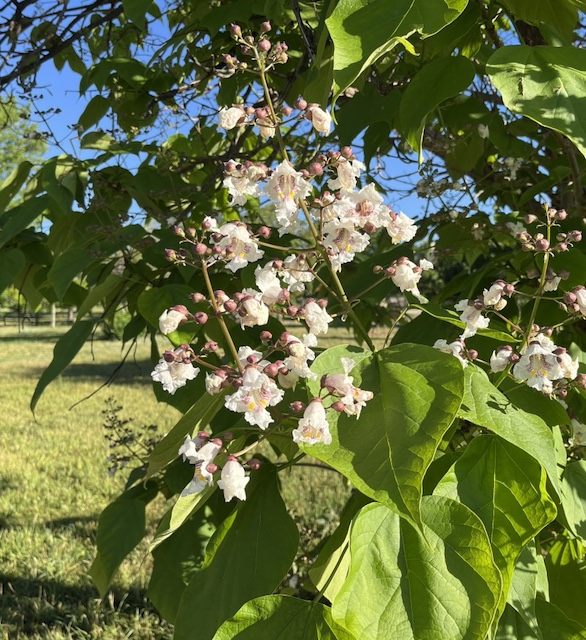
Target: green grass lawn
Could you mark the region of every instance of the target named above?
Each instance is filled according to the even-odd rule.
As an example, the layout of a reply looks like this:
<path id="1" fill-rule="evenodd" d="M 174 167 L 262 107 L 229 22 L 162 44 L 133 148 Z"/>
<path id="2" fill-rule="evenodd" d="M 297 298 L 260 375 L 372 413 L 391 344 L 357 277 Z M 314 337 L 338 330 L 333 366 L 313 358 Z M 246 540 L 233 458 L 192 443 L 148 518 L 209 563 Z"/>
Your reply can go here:
<path id="1" fill-rule="evenodd" d="M 124 408 L 120 417 L 132 419 L 136 425 L 156 423 L 163 434 L 172 427 L 180 415 L 171 407 L 157 403 L 150 388 L 149 344 L 140 344 L 132 360 L 126 363 L 113 385 L 88 398 L 110 375 L 121 357 L 121 343 L 100 340 L 85 348 L 62 376 L 48 387 L 38 404 L 34 417 L 28 407 L 38 376 L 51 360 L 53 347 L 62 330 L 31 328 L 20 334 L 13 328 L 0 327 L 0 400 L 3 410 L 0 425 L 0 624 L 0 638 L 32 638 L 36 639 L 95 638 L 170 638 L 173 630 L 162 620 L 144 596 L 149 573 L 148 540 L 136 549 L 120 570 L 110 594 L 102 601 L 87 574 L 93 555 L 98 515 L 108 502 L 119 493 L 125 480 L 123 472 L 111 478 L 108 473 L 108 445 L 104 437 L 104 412 L 108 396 Z M 297 521 L 302 534 L 299 564 L 303 564 L 318 533 L 332 529 L 350 490 L 339 475 L 326 469 L 299 467 L 283 474 L 283 496 Z M 150 531 L 167 506 L 161 498 L 150 507 Z M 338 342 L 347 340 L 347 334 L 342 330 L 331 339 Z"/>

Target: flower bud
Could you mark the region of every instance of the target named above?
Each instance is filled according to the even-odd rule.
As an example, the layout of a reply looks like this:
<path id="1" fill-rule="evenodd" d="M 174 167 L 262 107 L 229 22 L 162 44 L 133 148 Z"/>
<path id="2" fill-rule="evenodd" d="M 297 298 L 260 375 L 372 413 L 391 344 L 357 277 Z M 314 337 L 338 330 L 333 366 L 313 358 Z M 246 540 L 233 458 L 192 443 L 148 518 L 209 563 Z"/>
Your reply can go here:
<path id="1" fill-rule="evenodd" d="M 320 176 L 323 175 L 323 167 L 320 163 L 316 162 L 315 162 L 310 165 L 309 170 L 310 175 Z"/>
<path id="2" fill-rule="evenodd" d="M 264 38 L 259 41 L 258 46 L 259 50 L 266 53 L 267 52 L 271 49 L 271 44 L 269 40 L 265 38 Z"/>
<path id="3" fill-rule="evenodd" d="M 556 220 L 560 221 L 564 221 L 567 217 L 567 212 L 563 209 L 557 211 L 555 216 Z"/>
<path id="4" fill-rule="evenodd" d="M 169 249 L 165 249 L 164 251 L 166 259 L 171 262 L 173 262 L 177 260 L 177 254 L 175 250 Z"/>
<path id="5" fill-rule="evenodd" d="M 286 310 L 287 315 L 290 317 L 294 317 L 298 314 L 299 310 L 297 306 L 291 305 Z"/>
<path id="6" fill-rule="evenodd" d="M 531 224 L 537 221 L 537 216 L 536 216 L 533 214 L 528 214 L 524 216 L 524 220 L 526 224 Z"/>
<path id="7" fill-rule="evenodd" d="M 261 461 L 257 458 L 253 458 L 248 461 L 248 465 L 251 470 L 257 470 L 259 469 L 261 465 Z"/>
<path id="8" fill-rule="evenodd" d="M 270 22 L 269 21 L 265 21 L 260 24 L 260 28 L 259 29 L 261 34 L 266 33 L 271 31 L 272 27 Z"/>
<path id="9" fill-rule="evenodd" d="M 303 98 L 299 98 L 294 104 L 295 108 L 299 110 L 303 111 L 307 109 L 308 103 Z"/>
<path id="10" fill-rule="evenodd" d="M 535 244 L 535 249 L 539 252 L 546 252 L 548 251 L 550 246 L 548 241 L 544 238 L 540 238 Z"/>
<path id="11" fill-rule="evenodd" d="M 210 441 L 214 444 L 220 447 L 223 446 L 223 441 L 219 438 L 214 438 Z"/>
<path id="12" fill-rule="evenodd" d="M 272 338 L 272 334 L 268 331 L 265 330 L 260 333 L 260 340 L 265 344 L 270 342 Z"/>
<path id="13" fill-rule="evenodd" d="M 203 243 L 199 242 L 195 244 L 194 250 L 196 254 L 201 256 L 205 255 L 208 250 L 208 246 Z"/>
<path id="14" fill-rule="evenodd" d="M 569 237 L 570 238 L 568 238 L 570 242 L 581 242 L 582 240 L 582 232 L 577 230 L 573 230 L 575 231 L 570 232 Z"/>
<path id="15" fill-rule="evenodd" d="M 263 226 L 258 229 L 257 234 L 261 237 L 265 239 L 269 238 L 271 234 L 271 230 L 268 226 Z"/>
<path id="16" fill-rule="evenodd" d="M 336 402 L 332 404 L 331 408 L 336 411 L 340 413 L 344 411 L 345 407 L 344 403 L 341 401 L 336 401 Z"/>
<path id="17" fill-rule="evenodd" d="M 175 362 L 175 354 L 173 351 L 167 350 L 163 353 L 163 358 L 166 362 L 170 363 Z"/>
<path id="18" fill-rule="evenodd" d="M 232 38 L 236 39 L 242 36 L 242 32 L 240 26 L 236 24 L 231 24 L 230 30 L 230 34 Z"/>
<path id="19" fill-rule="evenodd" d="M 577 297 L 574 293 L 570 292 L 568 292 L 564 295 L 563 299 L 565 303 L 571 305 L 575 303 L 577 299 Z"/>
<path id="20" fill-rule="evenodd" d="M 228 313 L 232 313 L 235 312 L 238 306 L 236 302 L 232 300 L 227 300 L 224 304 L 224 308 Z"/>
<path id="21" fill-rule="evenodd" d="M 196 312 L 194 316 L 196 323 L 201 324 L 205 324 L 208 320 L 208 315 L 204 312 Z"/>
<path id="22" fill-rule="evenodd" d="M 469 359 L 472 360 L 476 360 L 478 357 L 478 353 L 476 350 L 472 349 L 470 350 L 468 350 L 467 354 Z"/>
<path id="23" fill-rule="evenodd" d="M 567 249 L 569 249 L 567 244 L 563 242 L 559 242 L 554 248 L 555 251 L 560 252 L 564 252 L 569 250 Z"/>
<path id="24" fill-rule="evenodd" d="M 180 227 L 176 225 L 172 227 L 173 234 L 179 237 L 183 238 L 185 237 L 185 233 L 183 229 Z"/>
<path id="25" fill-rule="evenodd" d="M 213 352 L 217 351 L 219 347 L 218 343 L 214 341 L 209 341 L 204 344 L 204 350 L 208 351 Z"/>
<path id="26" fill-rule="evenodd" d="M 354 158 L 354 154 L 352 148 L 349 146 L 345 146 L 341 148 L 340 152 L 342 156 L 343 157 L 349 160 L 350 159 Z"/>
<path id="27" fill-rule="evenodd" d="M 271 363 L 264 367 L 263 373 L 267 375 L 268 376 L 273 378 L 277 376 L 279 371 L 279 366 L 274 363 Z"/>
<path id="28" fill-rule="evenodd" d="M 292 112 L 292 108 L 288 106 L 285 106 L 281 108 L 281 114 L 286 117 L 287 117 L 291 116 Z"/>
<path id="29" fill-rule="evenodd" d="M 214 474 L 218 471 L 218 467 L 217 465 L 213 463 L 209 463 L 206 467 L 206 471 L 213 475 Z"/>
<path id="30" fill-rule="evenodd" d="M 297 413 L 305 410 L 305 404 L 301 401 L 295 401 L 291 403 L 290 402 L 290 407 L 293 411 Z"/>

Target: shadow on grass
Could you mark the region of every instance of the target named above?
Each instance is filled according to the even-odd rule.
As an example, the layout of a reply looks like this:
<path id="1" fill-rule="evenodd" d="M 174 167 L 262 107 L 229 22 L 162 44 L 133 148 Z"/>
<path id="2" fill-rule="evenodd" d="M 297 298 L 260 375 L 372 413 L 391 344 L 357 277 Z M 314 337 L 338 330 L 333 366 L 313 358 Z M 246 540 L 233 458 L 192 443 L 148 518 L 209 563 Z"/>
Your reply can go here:
<path id="1" fill-rule="evenodd" d="M 89 583 L 79 585 L 69 585 L 55 580 L 39 578 L 30 579 L 0 573 L 0 636 L 7 631 L 9 638 L 21 638 L 31 635 L 41 638 L 53 638 L 58 631 L 66 638 L 100 638 L 108 628 L 116 633 L 116 637 L 125 637 L 166 640 L 172 637 L 171 626 L 163 621 L 147 599 L 144 590 L 132 590 L 128 592 L 114 588 L 102 602 L 93 584 Z"/>
<path id="2" fill-rule="evenodd" d="M 62 380 L 73 380 L 77 382 L 86 382 L 98 384 L 102 384 L 113 376 L 113 382 L 120 384 L 144 384 L 150 386 L 152 382 L 150 374 L 154 367 L 148 359 L 139 361 L 127 362 L 118 370 L 119 362 L 93 363 L 70 364 L 61 375 Z M 21 370 L 21 375 L 29 376 L 35 380 L 39 380 L 46 367 L 29 367 Z"/>

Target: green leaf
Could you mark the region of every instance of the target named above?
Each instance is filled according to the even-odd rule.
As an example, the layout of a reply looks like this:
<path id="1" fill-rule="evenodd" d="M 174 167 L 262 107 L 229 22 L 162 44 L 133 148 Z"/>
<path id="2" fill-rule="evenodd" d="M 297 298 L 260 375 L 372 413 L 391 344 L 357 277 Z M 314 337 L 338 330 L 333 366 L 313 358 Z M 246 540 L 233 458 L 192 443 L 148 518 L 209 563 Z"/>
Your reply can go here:
<path id="1" fill-rule="evenodd" d="M 550 548 L 545 561 L 548 577 L 551 603 L 558 607 L 567 617 L 586 627 L 586 609 L 584 605 L 583 595 L 586 588 L 586 550 L 580 541 L 561 536 Z"/>
<path id="2" fill-rule="evenodd" d="M 155 447 L 149 456 L 146 478 L 150 478 L 178 456 L 178 451 L 188 433 L 194 434 L 205 429 L 223 404 L 224 394 L 212 395 L 206 393 L 200 397 L 182 417 L 173 428 Z"/>
<path id="3" fill-rule="evenodd" d="M 495 635 L 493 640 L 543 640 L 542 635 L 538 636 L 534 630 L 528 626 L 518 612 L 507 603 L 504 613 L 499 620 Z"/>
<path id="4" fill-rule="evenodd" d="M 296 640 L 353 640 L 353 636 L 333 621 L 330 608 L 321 604 L 286 596 L 272 595 L 254 599 L 244 605 L 232 619 L 224 623 L 214 636 L 212 640 L 249 640 L 274 639 L 278 638 Z"/>
<path id="5" fill-rule="evenodd" d="M 31 199 L 7 211 L 2 218 L 2 227 L 0 230 L 0 248 L 32 224 L 35 220 L 43 215 L 51 205 L 51 199 L 45 194 Z"/>
<path id="6" fill-rule="evenodd" d="M 538 587 L 538 562 L 535 544 L 529 544 L 522 552 L 517 560 L 507 600 L 508 604 L 516 610 L 535 636 L 541 640 L 542 636 L 536 616 L 535 603 Z M 542 563 L 544 559 L 540 557 Z"/>
<path id="7" fill-rule="evenodd" d="M 145 509 L 146 504 L 156 496 L 157 490 L 156 484 L 149 483 L 130 490 L 105 508 L 99 518 L 96 542 L 97 552 L 89 572 L 102 597 L 104 596 L 116 571 L 124 559 L 144 537 L 146 528 Z"/>
<path id="8" fill-rule="evenodd" d="M 203 561 L 206 545 L 215 529 L 206 510 L 202 509 L 189 519 L 185 523 L 175 534 L 172 540 L 163 541 L 153 552 L 153 569 L 148 588 L 147 595 L 162 616 L 168 621 L 173 623 L 177 613 L 181 596 L 194 573 L 199 570 Z"/>
<path id="9" fill-rule="evenodd" d="M 457 18 L 467 5 L 467 0 L 341 0 L 326 21 L 334 46 L 334 101 L 369 66 L 400 43 L 400 38 L 407 38 L 417 30 L 423 36 L 432 35 Z"/>
<path id="10" fill-rule="evenodd" d="M 455 358 L 430 347 L 406 344 L 381 351 L 374 355 L 351 347 L 340 346 L 329 349 L 317 358 L 311 368 L 318 380 L 309 383 L 310 393 L 316 398 L 319 390 L 319 380 L 324 373 L 337 373 L 342 371 L 341 358 L 350 357 L 360 362 L 352 371 L 355 385 L 374 392 L 374 399 L 367 403 L 358 421 L 353 417 L 330 414 L 333 442 L 329 445 L 301 445 L 302 450 L 327 463 L 347 477 L 362 493 L 392 508 L 416 526 L 420 526 L 419 504 L 421 499 L 423 478 L 434 457 L 437 448 L 459 409 L 463 391 L 463 372 L 461 364 Z"/>
<path id="11" fill-rule="evenodd" d="M 122 0 L 122 4 L 124 9 L 124 13 L 128 19 L 132 21 L 141 31 L 145 31 L 146 27 L 146 14 L 153 3 L 148 0 Z"/>
<path id="12" fill-rule="evenodd" d="M 562 133 L 575 143 L 582 154 L 586 156 L 586 113 L 583 108 L 584 88 L 586 81 L 586 50 L 574 47 L 506 46 L 499 49 L 490 57 L 486 68 L 491 80 L 501 93 L 505 104 L 512 111 L 523 115 L 546 127 Z"/>
<path id="13" fill-rule="evenodd" d="M 61 302 L 67 290 L 72 283 L 75 277 L 80 275 L 95 259 L 85 248 L 73 248 L 58 256 L 54 262 L 47 276 L 48 281 L 52 284 L 58 298 Z"/>
<path id="14" fill-rule="evenodd" d="M 407 87 L 402 98 L 400 108 L 400 129 L 413 149 L 417 152 L 421 152 L 424 126 L 428 115 L 434 110 L 445 100 L 461 93 L 468 87 L 475 77 L 475 68 L 472 62 L 463 56 L 452 56 L 433 60 L 421 68 L 413 78 Z"/>
<path id="15" fill-rule="evenodd" d="M 313 583 L 318 590 L 325 589 L 323 593 L 332 602 L 345 582 L 350 563 L 350 555 L 348 551 L 350 525 L 355 515 L 369 500 L 363 494 L 356 492 L 349 500 L 340 516 L 340 523 L 334 532 L 326 541 L 308 572 Z"/>
<path id="16" fill-rule="evenodd" d="M 478 515 L 486 527 L 493 549 L 495 560 L 503 579 L 503 589 L 500 610 L 503 611 L 517 560 L 524 547 L 549 523 L 555 518 L 557 511 L 546 491 L 546 475 L 540 464 L 526 452 L 495 436 L 479 436 L 470 442 L 464 453 L 454 465 L 452 469 L 437 486 L 434 494 L 460 501 Z"/>
<path id="17" fill-rule="evenodd" d="M 239 504 L 238 508 L 225 527 L 221 527 L 208 546 L 204 568 L 193 576 L 182 597 L 175 623 L 175 640 L 192 640 L 196 628 L 198 640 L 210 640 L 223 622 L 235 614 L 244 603 L 253 598 L 271 593 L 285 576 L 295 557 L 299 538 L 297 528 L 287 511 L 279 492 L 276 468 L 268 463 L 264 463 L 260 470 L 254 473 L 247 488 L 247 501 Z"/>
<path id="18" fill-rule="evenodd" d="M 565 516 L 572 531 L 586 543 L 586 461 L 581 460 L 567 465 L 564 471 L 561 482 L 562 494 L 562 502 Z"/>
<path id="19" fill-rule="evenodd" d="M 540 629 L 543 635 L 544 640 L 586 640 L 586 631 L 582 625 L 570 619 L 557 607 L 551 603 L 537 597 L 536 604 L 537 617 Z"/>
<path id="20" fill-rule="evenodd" d="M 99 94 L 91 98 L 79 119 L 78 124 L 82 127 L 82 131 L 86 131 L 90 128 L 95 125 L 104 117 L 111 105 L 110 101 L 103 96 Z"/>
<path id="21" fill-rule="evenodd" d="M 503 0 L 503 5 L 518 18 L 528 23 L 541 27 L 545 26 L 553 29 L 570 44 L 573 31 L 576 27 L 578 18 L 578 12 L 571 4 L 564 0 L 535 0 L 528 4 L 525 0 Z"/>
<path id="22" fill-rule="evenodd" d="M 29 161 L 24 161 L 15 169 L 10 174 L 2 183 L 0 186 L 0 222 L 7 206 L 20 190 L 28 177 L 33 166 Z"/>
<path id="23" fill-rule="evenodd" d="M 91 288 L 83 302 L 78 309 L 77 318 L 78 320 L 88 313 L 105 298 L 108 296 L 126 280 L 115 273 L 110 273 L 102 282 Z"/>
<path id="24" fill-rule="evenodd" d="M 423 497 L 421 512 L 424 525 L 422 533 L 383 505 L 374 504 L 364 507 L 352 526 L 350 543 L 351 559 L 350 571 L 345 585 L 333 604 L 333 618 L 360 640 L 420 640 L 424 638 L 450 638 L 454 640 L 479 640 L 485 638 L 493 621 L 501 590 L 500 574 L 493 560 L 489 541 L 482 523 L 474 513 L 460 503 L 437 496 Z"/>
<path id="25" fill-rule="evenodd" d="M 15 279 L 25 266 L 26 260 L 24 253 L 18 249 L 15 248 L 11 248 L 7 250 L 0 252 L 0 292 L 4 291 L 8 286 L 12 285 Z"/>
<path id="26" fill-rule="evenodd" d="M 465 380 L 466 384 L 464 397 L 460 410 L 460 416 L 474 424 L 488 429 L 535 458 L 545 470 L 558 498 L 561 493 L 553 436 L 551 431 L 542 419 L 519 409 L 490 382 L 484 372 L 476 366 L 470 365 L 465 372 Z"/>
<path id="27" fill-rule="evenodd" d="M 74 324 L 69 331 L 62 336 L 55 345 L 52 360 L 48 367 L 44 370 L 37 384 L 31 400 L 30 407 L 33 413 L 39 399 L 47 386 L 64 371 L 83 346 L 94 329 L 94 323 L 90 321 L 79 321 Z"/>

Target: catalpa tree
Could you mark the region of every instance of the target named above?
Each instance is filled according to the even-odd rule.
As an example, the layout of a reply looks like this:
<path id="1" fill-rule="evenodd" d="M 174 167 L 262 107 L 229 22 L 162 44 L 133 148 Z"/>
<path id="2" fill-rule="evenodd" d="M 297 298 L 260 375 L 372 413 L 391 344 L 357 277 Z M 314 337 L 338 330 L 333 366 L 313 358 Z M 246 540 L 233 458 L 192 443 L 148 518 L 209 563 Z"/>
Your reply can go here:
<path id="1" fill-rule="evenodd" d="M 78 123 L 80 153 L 48 159 L 40 169 L 24 162 L 1 188 L 0 242 L 6 283 L 14 281 L 33 307 L 44 298 L 78 307 L 77 322 L 56 345 L 54 359 L 39 381 L 31 407 L 101 323 L 109 323 L 122 303 L 130 314 L 120 338 L 129 346 L 146 332 L 153 342 L 153 391 L 184 415 L 130 475 L 124 493 L 101 513 L 92 577 L 104 594 L 122 560 L 145 536 L 145 507 L 161 492 L 170 502 L 150 545 L 154 560 L 149 595 L 179 640 L 244 638 L 433 639 L 584 638 L 586 618 L 581 601 L 586 534 L 585 393 L 586 260 L 582 242 L 586 132 L 583 2 L 576 0 L 521 2 L 342 0 L 322 3 L 286 2 L 136 3 L 61 3 L 61 21 L 51 21 L 48 7 L 19 2 L 19 28 L 6 33 L 3 83 L 15 79 L 32 87 L 41 64 L 70 65 L 89 101 Z M 287 596 L 280 587 L 298 553 L 298 530 L 280 494 L 279 476 L 309 456 L 341 474 L 355 487 L 334 533 L 317 544 L 302 588 Z M 356 343 L 325 348 L 323 341 L 334 323 L 351 327 Z M 395 204 L 404 194 L 415 211 L 401 212 Z M 26 185 L 21 205 L 9 207 L 22 185 Z M 35 27 L 21 19 L 35 6 Z M 101 302 L 104 313 L 97 319 L 87 315 Z M 35 230 L 29 227 L 42 212 L 46 222 Z"/>

